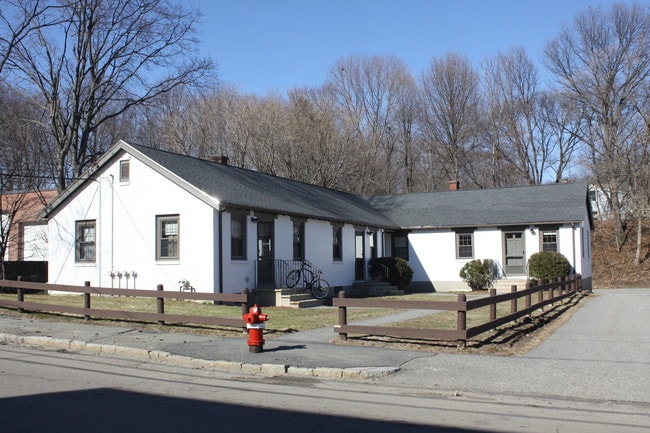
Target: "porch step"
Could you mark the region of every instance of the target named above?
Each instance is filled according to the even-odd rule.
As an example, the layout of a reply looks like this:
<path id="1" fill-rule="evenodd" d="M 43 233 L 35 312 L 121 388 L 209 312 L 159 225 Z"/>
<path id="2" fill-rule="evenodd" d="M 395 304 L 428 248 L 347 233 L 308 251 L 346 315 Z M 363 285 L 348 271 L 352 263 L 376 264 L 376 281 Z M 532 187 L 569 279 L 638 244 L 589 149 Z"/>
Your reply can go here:
<path id="1" fill-rule="evenodd" d="M 353 293 L 348 294 L 351 297 L 370 297 L 399 295 L 403 295 L 404 291 L 397 288 L 396 286 L 392 286 L 389 282 L 359 282 L 354 284 L 353 289 Z"/>
<path id="2" fill-rule="evenodd" d="M 295 290 L 291 289 L 283 289 L 281 293 L 279 302 L 280 306 L 284 306 L 294 308 L 306 308 L 320 306 L 324 305 L 324 300 L 315 299 L 306 289 L 299 289 Z"/>
<path id="3" fill-rule="evenodd" d="M 512 285 L 516 285 L 518 291 L 524 290 L 526 287 L 527 279 L 522 278 L 520 279 L 502 279 L 494 280 L 492 288 L 496 289 L 498 295 L 499 294 L 506 293 L 510 293 Z"/>

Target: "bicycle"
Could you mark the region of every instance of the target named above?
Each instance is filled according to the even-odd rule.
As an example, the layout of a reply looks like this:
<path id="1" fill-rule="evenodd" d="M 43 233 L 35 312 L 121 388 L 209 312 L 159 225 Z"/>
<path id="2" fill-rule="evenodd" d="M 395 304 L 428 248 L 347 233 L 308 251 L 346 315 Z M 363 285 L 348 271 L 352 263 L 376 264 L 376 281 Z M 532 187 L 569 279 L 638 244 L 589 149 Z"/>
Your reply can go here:
<path id="1" fill-rule="evenodd" d="M 292 270 L 286 277 L 286 284 L 288 288 L 293 288 L 302 280 L 304 287 L 311 291 L 312 296 L 317 299 L 323 299 L 327 298 L 330 292 L 330 286 L 328 282 L 321 278 L 322 271 L 318 269 L 316 271 L 312 271 L 306 261 L 301 261 L 300 268 Z"/>

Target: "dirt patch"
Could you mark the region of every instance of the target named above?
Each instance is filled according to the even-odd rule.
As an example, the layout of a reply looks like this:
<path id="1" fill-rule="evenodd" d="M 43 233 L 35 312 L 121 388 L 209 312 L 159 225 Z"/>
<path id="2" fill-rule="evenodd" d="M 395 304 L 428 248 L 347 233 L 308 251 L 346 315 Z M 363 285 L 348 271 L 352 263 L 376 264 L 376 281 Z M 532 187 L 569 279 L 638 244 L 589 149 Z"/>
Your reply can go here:
<path id="1" fill-rule="evenodd" d="M 484 354 L 508 356 L 525 354 L 536 347 L 544 341 L 557 329 L 567 322 L 577 310 L 595 295 L 585 292 L 581 292 L 574 296 L 552 306 L 547 306 L 543 310 L 537 310 L 531 315 L 501 326 L 495 330 L 484 333 L 468 341 L 464 349 L 459 349 L 457 341 L 440 341 L 364 335 L 350 335 L 345 342 L 335 337 L 335 344 L 347 344 L 382 347 L 406 350 L 411 350 L 433 352 L 447 352 L 473 354 Z"/>
<path id="2" fill-rule="evenodd" d="M 636 252 L 636 223 L 629 223 L 626 228 L 626 240 L 620 251 L 616 247 L 613 222 L 608 220 L 596 221 L 595 228 L 592 235 L 593 255 L 592 259 L 593 275 L 593 288 L 618 288 L 622 287 L 631 288 L 650 287 L 650 229 L 645 225 L 642 233 L 641 254 L 641 263 L 637 263 L 635 258 Z"/>

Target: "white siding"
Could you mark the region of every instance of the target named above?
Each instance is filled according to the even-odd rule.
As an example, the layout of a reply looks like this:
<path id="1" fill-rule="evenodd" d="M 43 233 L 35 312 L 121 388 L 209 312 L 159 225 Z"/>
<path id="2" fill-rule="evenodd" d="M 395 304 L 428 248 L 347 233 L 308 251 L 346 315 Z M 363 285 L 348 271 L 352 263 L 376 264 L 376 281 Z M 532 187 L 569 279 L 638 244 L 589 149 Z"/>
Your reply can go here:
<path id="1" fill-rule="evenodd" d="M 51 283 L 80 285 L 89 280 L 93 286 L 150 289 L 155 291 L 157 284 L 163 284 L 165 290 L 178 290 L 180 279 L 188 279 L 197 291 L 208 292 L 217 291 L 214 271 L 215 213 L 212 208 L 135 159 L 131 159 L 130 182 L 123 184 L 119 182 L 119 160 L 107 166 L 97 181 L 89 182 L 84 188 L 79 190 L 71 202 L 52 217 L 49 227 L 50 250 L 49 259 L 49 278 Z M 179 260 L 156 260 L 156 215 L 179 215 Z M 79 220 L 96 220 L 96 263 L 75 263 L 75 222 Z M 136 271 L 137 278 L 110 278 L 111 270 L 115 273 Z"/>

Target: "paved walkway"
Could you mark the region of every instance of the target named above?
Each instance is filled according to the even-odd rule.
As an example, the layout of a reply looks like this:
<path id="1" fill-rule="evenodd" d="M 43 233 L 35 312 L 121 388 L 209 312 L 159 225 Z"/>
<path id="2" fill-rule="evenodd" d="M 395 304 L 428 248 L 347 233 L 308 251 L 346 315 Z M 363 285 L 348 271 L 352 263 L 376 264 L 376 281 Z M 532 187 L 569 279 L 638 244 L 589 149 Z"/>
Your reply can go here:
<path id="1" fill-rule="evenodd" d="M 267 340 L 262 354 L 249 353 L 245 338 L 226 338 L 177 333 L 152 332 L 123 327 L 111 327 L 80 323 L 65 323 L 34 320 L 28 316 L 14 317 L 0 315 L 0 342 L 36 345 L 100 352 L 122 356 L 143 356 L 166 362 L 202 367 L 237 369 L 252 372 L 259 371 L 271 374 L 286 374 L 365 378 L 391 375 L 389 380 L 419 386 L 490 392 L 526 393 L 592 399 L 650 403 L 650 289 L 602 290 L 576 312 L 571 319 L 536 349 L 523 356 L 491 356 L 460 353 L 434 353 L 352 345 L 337 345 L 329 343 L 334 334 L 331 327 L 292 334 Z M 362 323 L 380 324 L 388 320 L 402 320 L 424 312 L 403 312 L 398 317 L 370 319 Z"/>

